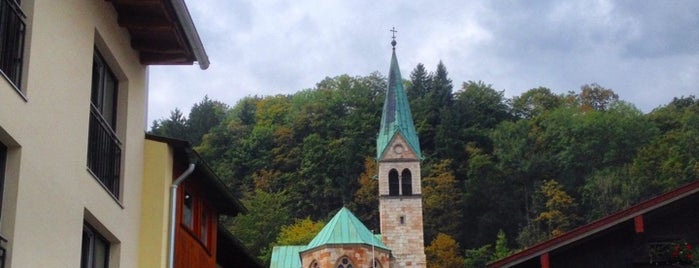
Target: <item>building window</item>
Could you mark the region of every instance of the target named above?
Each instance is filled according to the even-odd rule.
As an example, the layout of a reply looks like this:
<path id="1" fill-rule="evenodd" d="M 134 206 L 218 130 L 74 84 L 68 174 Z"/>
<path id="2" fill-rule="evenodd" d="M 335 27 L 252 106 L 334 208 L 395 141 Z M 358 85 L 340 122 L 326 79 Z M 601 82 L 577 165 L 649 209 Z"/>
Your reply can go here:
<path id="1" fill-rule="evenodd" d="M 348 257 L 345 256 L 340 259 L 337 266 L 335 267 L 340 268 L 353 268 L 353 266 L 351 262 Z"/>
<path id="2" fill-rule="evenodd" d="M 92 173 L 115 197 L 119 198 L 121 160 L 121 144 L 116 135 L 118 83 L 115 76 L 99 53 L 95 50 L 93 58 L 91 98 L 88 143 L 88 168 Z"/>
<path id="3" fill-rule="evenodd" d="M 202 208 L 201 218 L 200 231 L 200 240 L 204 245 L 208 246 L 208 237 L 209 233 L 208 214 L 206 209 Z"/>
<path id="4" fill-rule="evenodd" d="M 401 216 L 400 215 L 399 220 L 400 225 L 404 225 L 405 223 L 405 216 Z"/>
<path id="5" fill-rule="evenodd" d="M 389 195 L 391 196 L 395 196 L 399 195 L 399 181 L 398 174 L 397 170 L 393 169 L 392 168 L 389 172 Z"/>
<path id="6" fill-rule="evenodd" d="M 109 259 L 109 242 L 88 225 L 84 223 L 83 229 L 81 259 L 81 268 L 107 268 Z"/>
<path id="7" fill-rule="evenodd" d="M 404 169 L 402 172 L 401 176 L 402 190 L 401 188 L 402 195 L 412 195 L 412 180 L 411 173 L 409 169 Z"/>
<path id="8" fill-rule="evenodd" d="M 380 268 L 382 267 L 378 259 L 374 259 L 373 265 L 372 268 Z"/>
<path id="9" fill-rule="evenodd" d="M 21 81 L 23 60 L 24 38 L 26 28 L 25 21 L 26 17 L 21 9 L 20 0 L 0 0 L 0 71 L 17 89 L 21 89 Z"/>
<path id="10" fill-rule="evenodd" d="M 190 235 L 201 242 L 204 246 L 208 248 L 211 237 L 214 234 L 213 229 L 215 225 L 212 221 L 215 217 L 215 211 L 213 211 L 207 207 L 200 191 L 195 188 L 190 188 L 184 187 L 182 193 L 182 206 L 181 223 Z"/>
<path id="11" fill-rule="evenodd" d="M 182 221 L 184 225 L 188 227 L 189 229 L 193 229 L 194 223 L 193 213 L 194 211 L 194 206 L 193 197 L 189 192 L 185 191 L 183 205 Z"/>

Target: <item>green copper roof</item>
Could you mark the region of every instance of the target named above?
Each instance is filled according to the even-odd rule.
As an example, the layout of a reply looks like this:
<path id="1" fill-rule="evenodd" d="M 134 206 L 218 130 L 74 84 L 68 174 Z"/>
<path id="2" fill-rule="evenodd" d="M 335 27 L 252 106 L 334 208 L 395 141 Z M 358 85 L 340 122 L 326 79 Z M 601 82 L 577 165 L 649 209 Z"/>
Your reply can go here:
<path id="1" fill-rule="evenodd" d="M 302 266 L 300 255 L 299 252 L 306 248 L 306 246 L 275 246 L 273 249 L 272 256 L 270 262 L 270 268 L 298 268 Z"/>
<path id="2" fill-rule="evenodd" d="M 404 87 L 394 48 L 392 55 L 391 64 L 389 74 L 389 81 L 385 99 L 381 121 L 380 131 L 377 140 L 377 159 L 380 159 L 389 144 L 396 133 L 401 133 L 411 148 L 421 160 L 422 158 L 418 136 L 416 132 L 407 97 Z"/>
<path id="3" fill-rule="evenodd" d="M 308 245 L 303 251 L 307 251 L 324 245 L 333 244 L 358 244 L 373 245 L 378 248 L 390 250 L 387 246 L 383 244 L 381 240 L 372 234 L 363 223 L 346 208 L 344 206 L 326 225 L 312 241 Z"/>

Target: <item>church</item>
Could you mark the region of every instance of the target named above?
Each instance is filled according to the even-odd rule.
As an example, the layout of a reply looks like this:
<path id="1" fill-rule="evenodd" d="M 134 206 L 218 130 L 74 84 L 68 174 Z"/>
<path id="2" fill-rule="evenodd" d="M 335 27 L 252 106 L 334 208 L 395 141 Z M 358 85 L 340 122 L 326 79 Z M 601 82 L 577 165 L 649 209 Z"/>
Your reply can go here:
<path id="1" fill-rule="evenodd" d="M 269 268 L 343 268 L 366 267 L 385 268 L 426 267 L 426 257 L 424 249 L 422 199 L 420 170 L 422 157 L 417 133 L 414 124 L 395 52 L 395 35 L 391 43 L 393 48 L 389 74 L 389 78 L 377 142 L 377 149 L 379 196 L 380 234 L 374 234 L 354 215 L 346 208 L 341 208 L 308 245 L 280 246 L 274 247 Z"/>

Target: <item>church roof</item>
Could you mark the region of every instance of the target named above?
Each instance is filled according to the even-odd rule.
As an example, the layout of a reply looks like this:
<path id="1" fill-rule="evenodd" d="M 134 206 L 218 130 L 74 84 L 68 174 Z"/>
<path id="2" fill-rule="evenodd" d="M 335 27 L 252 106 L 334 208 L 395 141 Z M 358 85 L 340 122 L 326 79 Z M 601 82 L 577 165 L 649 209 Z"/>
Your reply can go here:
<path id="1" fill-rule="evenodd" d="M 290 246 L 275 246 L 273 249 L 272 256 L 270 262 L 270 268 L 294 268 L 301 267 L 302 265 L 299 253 L 307 247 L 305 246 L 294 245 Z"/>
<path id="2" fill-rule="evenodd" d="M 389 74 L 389 81 L 385 99 L 381 121 L 380 131 L 377 140 L 377 159 L 381 159 L 382 156 L 392 139 L 397 133 L 401 133 L 411 148 L 419 158 L 422 158 L 418 136 L 416 132 L 408 101 L 397 60 L 394 47 L 392 55 L 391 64 Z M 395 39 L 393 43 L 395 47 Z"/>
<path id="3" fill-rule="evenodd" d="M 376 237 L 357 217 L 350 212 L 347 208 L 343 207 L 326 225 L 307 246 L 303 251 L 307 251 L 324 245 L 335 244 L 361 244 L 370 245 L 387 250 L 391 250 L 381 241 L 381 239 Z"/>

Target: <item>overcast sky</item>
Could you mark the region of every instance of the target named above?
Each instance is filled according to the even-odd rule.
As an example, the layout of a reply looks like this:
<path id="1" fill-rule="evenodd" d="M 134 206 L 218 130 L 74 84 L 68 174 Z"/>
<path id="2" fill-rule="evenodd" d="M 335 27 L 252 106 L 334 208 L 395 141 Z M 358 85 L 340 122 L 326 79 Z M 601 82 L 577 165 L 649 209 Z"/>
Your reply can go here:
<path id="1" fill-rule="evenodd" d="M 193 104 L 200 101 L 205 95 L 233 106 L 244 96 L 288 94 L 313 87 L 324 78 L 340 75 L 365 76 L 376 70 L 386 75 L 389 70 L 391 46 L 391 26 L 397 29 L 397 56 L 403 75 L 406 79 L 418 63 L 423 63 L 429 71 L 434 71 L 438 62 L 443 60 L 457 92 L 465 80 L 483 81 L 497 90 L 504 90 L 507 97 L 516 96 L 529 89 L 541 86 L 547 87 L 558 93 L 577 91 L 584 84 L 595 83 L 614 90 L 622 99 L 632 103 L 645 112 L 669 102 L 673 97 L 699 95 L 699 0 L 636 1 L 581 0 L 577 1 L 420 1 L 343 0 L 339 1 L 203 0 L 187 0 L 187 4 L 211 63 L 209 69 L 202 71 L 196 66 L 155 66 L 150 68 L 149 87 L 149 122 L 169 116 L 171 110 L 178 108 L 187 114 Z"/>

